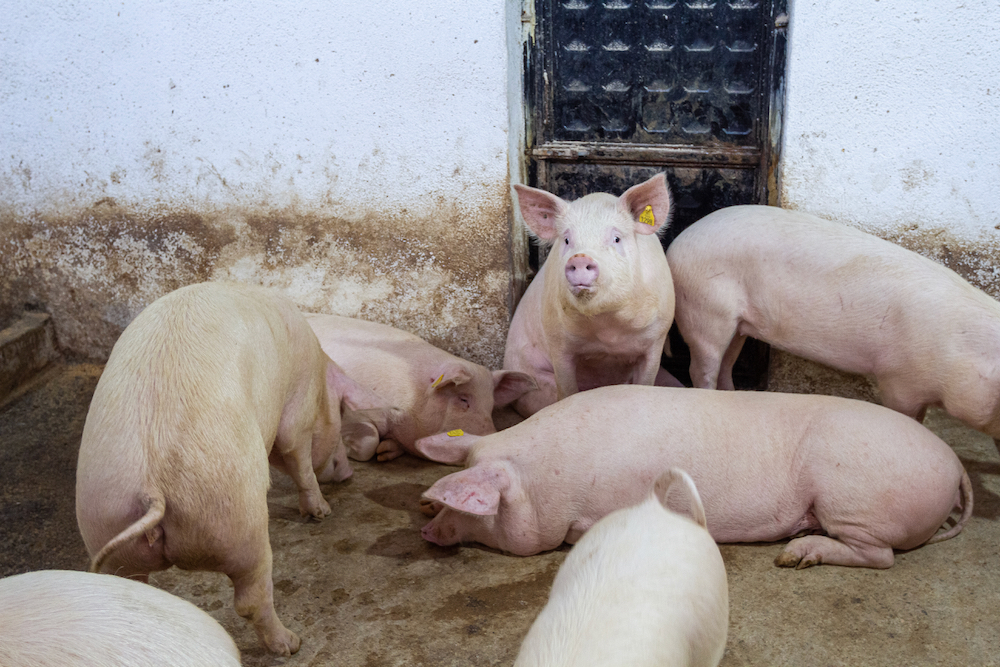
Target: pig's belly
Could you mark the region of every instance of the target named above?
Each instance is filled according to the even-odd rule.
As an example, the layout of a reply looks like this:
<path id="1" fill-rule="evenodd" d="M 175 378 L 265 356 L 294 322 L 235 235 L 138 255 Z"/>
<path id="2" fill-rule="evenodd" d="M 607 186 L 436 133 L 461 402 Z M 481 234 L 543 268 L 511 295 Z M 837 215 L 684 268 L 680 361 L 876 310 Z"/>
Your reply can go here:
<path id="1" fill-rule="evenodd" d="M 607 355 L 601 355 L 580 359 L 577 364 L 577 383 L 580 391 L 611 385 L 632 383 L 633 371 L 639 358 L 626 358 Z"/>

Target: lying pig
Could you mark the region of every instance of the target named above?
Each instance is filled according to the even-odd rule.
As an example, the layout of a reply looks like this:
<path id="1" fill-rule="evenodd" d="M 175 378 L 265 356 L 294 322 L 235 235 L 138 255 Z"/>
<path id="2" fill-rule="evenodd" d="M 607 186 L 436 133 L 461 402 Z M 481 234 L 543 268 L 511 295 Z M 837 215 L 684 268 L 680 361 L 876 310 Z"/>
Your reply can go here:
<path id="1" fill-rule="evenodd" d="M 496 432 L 492 419 L 492 409 L 506 406 L 537 385 L 529 374 L 513 371 L 490 371 L 484 367 L 462 359 L 434 346 L 417 336 L 386 325 L 352 318 L 329 315 L 306 315 L 307 320 L 317 336 L 324 351 L 342 367 L 350 377 L 371 390 L 383 399 L 361 407 L 400 408 L 408 417 L 391 429 L 390 437 L 380 440 L 373 428 L 357 437 L 354 430 L 345 440 L 350 456 L 358 460 L 367 460 L 377 453 L 379 460 L 389 460 L 405 452 L 417 454 L 412 445 L 418 438 L 456 429 L 473 434 L 484 435 Z"/>
<path id="2" fill-rule="evenodd" d="M 1000 367 L 993 361 L 1000 346 L 1000 304 L 949 269 L 918 254 L 851 227 L 801 213 L 768 206 L 737 206 L 713 212 L 681 233 L 668 249 L 678 300 L 676 324 L 691 350 L 691 378 L 696 387 L 733 389 L 732 367 L 747 335 L 788 352 L 848 372 L 875 376 L 885 406 L 921 420 L 927 406 L 940 405 L 955 417 L 995 438 L 1000 437 Z"/>
<path id="3" fill-rule="evenodd" d="M 667 229 L 671 202 L 664 174 L 660 174 L 629 189 L 619 197 L 601 193 L 590 194 L 571 203 L 542 190 L 515 184 L 516 197 L 524 220 L 535 237 L 551 246 L 547 259 L 519 302 L 509 329 L 503 368 L 532 374 L 540 387 L 514 402 L 515 410 L 524 417 L 575 392 L 611 384 L 680 384 L 659 367 L 673 317 L 674 301 L 671 272 L 657 234 Z"/>
<path id="4" fill-rule="evenodd" d="M 0 665 L 7 667 L 130 667 L 144 666 L 181 667 L 239 667 L 240 654 L 232 639 L 217 621 L 193 604 L 149 585 L 115 576 L 72 571 L 43 570 L 0 579 Z"/>
<path id="5" fill-rule="evenodd" d="M 957 535 L 973 512 L 970 480 L 951 448 L 918 422 L 880 406 L 840 397 L 615 385 L 580 393 L 549 407 L 516 426 L 483 438 L 432 436 L 415 444 L 428 458 L 446 463 L 466 462 L 466 469 L 440 478 L 423 496 L 442 510 L 421 531 L 425 539 L 443 546 L 471 540 L 518 555 L 530 555 L 576 541 L 598 520 L 613 511 L 641 501 L 659 470 L 675 466 L 689 472 L 701 494 L 711 535 L 718 542 L 776 541 L 804 532 L 822 532 L 791 540 L 777 559 L 777 565 L 803 567 L 820 563 L 887 568 L 894 563 L 893 549 L 910 549 Z M 958 505 L 964 509 L 958 524 L 941 535 L 934 534 Z"/>
<path id="6" fill-rule="evenodd" d="M 705 527 L 705 514 L 697 491 L 688 474 L 674 468 L 662 475 L 643 503 L 616 511 L 598 521 L 572 549 L 556 575 L 549 600 L 524 639 L 514 667 L 585 667 L 589 666 L 660 667 L 664 665 L 714 667 L 722 660 L 728 631 L 728 600 L 727 577 L 721 554 Z M 687 491 L 691 515 L 696 521 L 666 509 L 666 496 L 674 481 L 680 481 Z"/>
<path id="7" fill-rule="evenodd" d="M 183 287 L 153 302 L 126 328 L 114 347 L 92 399 L 82 437 L 77 470 L 76 506 L 78 523 L 91 560 L 91 572 L 103 570 L 146 581 L 148 573 L 170 567 L 222 571 L 233 580 L 236 611 L 252 622 L 263 644 L 272 652 L 287 655 L 299 650 L 299 638 L 283 626 L 274 611 L 266 493 L 270 483 L 268 461 L 291 476 L 299 490 L 300 512 L 319 520 L 331 512 L 317 481 L 340 481 L 352 474 L 340 438 L 339 406 L 326 384 L 337 385 L 340 372 L 323 352 L 311 328 L 289 300 L 258 287 L 210 282 Z"/>

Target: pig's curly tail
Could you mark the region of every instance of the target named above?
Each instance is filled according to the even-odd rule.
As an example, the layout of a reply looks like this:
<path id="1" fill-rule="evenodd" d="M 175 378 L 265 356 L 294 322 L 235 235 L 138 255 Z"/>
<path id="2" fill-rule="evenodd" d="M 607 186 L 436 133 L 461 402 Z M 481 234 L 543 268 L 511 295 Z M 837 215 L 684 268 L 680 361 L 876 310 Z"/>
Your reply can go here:
<path id="1" fill-rule="evenodd" d="M 152 545 L 159 533 L 154 530 L 165 515 L 165 500 L 162 494 L 157 493 L 148 498 L 148 508 L 144 516 L 128 527 L 108 542 L 92 559 L 89 571 L 93 573 L 99 572 L 106 558 L 123 544 L 145 533 Z"/>
<path id="2" fill-rule="evenodd" d="M 963 512 L 957 523 L 946 532 L 932 536 L 925 544 L 932 544 L 952 538 L 960 533 L 971 516 L 973 511 L 973 498 L 971 482 L 966 472 L 963 467 L 963 473 L 960 485 L 960 489 L 962 493 L 962 500 Z"/>

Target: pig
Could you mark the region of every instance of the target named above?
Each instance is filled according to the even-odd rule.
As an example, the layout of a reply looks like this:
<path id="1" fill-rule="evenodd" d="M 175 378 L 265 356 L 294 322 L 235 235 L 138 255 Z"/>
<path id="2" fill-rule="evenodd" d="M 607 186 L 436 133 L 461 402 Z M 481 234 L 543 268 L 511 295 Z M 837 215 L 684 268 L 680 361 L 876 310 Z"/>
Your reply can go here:
<path id="1" fill-rule="evenodd" d="M 542 190 L 519 185 L 513 185 L 523 218 L 536 239 L 552 246 L 546 259 L 515 310 L 507 338 L 503 368 L 532 374 L 540 387 L 520 397 L 512 407 L 525 418 L 552 403 L 578 391 L 611 384 L 680 384 L 659 366 L 673 318 L 674 300 L 671 272 L 658 236 L 668 228 L 671 200 L 664 174 L 659 174 L 617 196 L 595 192 L 571 203 Z"/>
<path id="2" fill-rule="evenodd" d="M 472 541 L 518 555 L 530 555 L 576 541 L 601 517 L 642 500 L 657 472 L 675 466 L 688 472 L 700 490 L 711 535 L 718 542 L 774 542 L 803 532 L 818 533 L 792 539 L 776 560 L 776 565 L 801 568 L 820 563 L 885 568 L 894 564 L 894 549 L 906 550 L 957 536 L 972 513 L 970 480 L 951 448 L 918 422 L 881 406 L 841 397 L 617 385 L 580 393 L 549 406 L 518 425 L 482 438 L 431 436 L 415 444 L 428 458 L 446 463 L 466 463 L 466 469 L 442 477 L 422 495 L 438 513 L 421 531 L 424 538 L 441 546 Z M 963 511 L 955 527 L 935 536 L 936 531 L 958 505 Z"/>
<path id="3" fill-rule="evenodd" d="M 85 423 L 78 459 L 76 494 L 77 521 L 95 573 L 103 570 L 147 582 L 149 573 L 176 565 L 183 569 L 222 571 L 233 580 L 236 612 L 251 621 L 262 643 L 271 651 L 286 656 L 298 650 L 301 640 L 280 622 L 273 607 L 272 556 L 268 535 L 267 489 L 270 483 L 268 462 L 292 477 L 299 490 L 300 513 L 320 520 L 332 511 L 317 483 L 344 480 L 352 473 L 340 437 L 340 409 L 335 388 L 342 384 L 341 371 L 326 357 L 306 320 L 289 300 L 271 291 L 249 285 L 210 282 L 183 287 L 153 302 L 125 329 L 113 349 L 95 391 Z"/>
<path id="4" fill-rule="evenodd" d="M 417 439 L 447 431 L 460 430 L 471 434 L 486 435 L 496 432 L 492 418 L 492 409 L 506 406 L 537 385 L 530 374 L 514 371 L 493 371 L 445 352 L 417 336 L 387 325 L 352 318 L 321 314 L 307 314 L 306 318 L 325 352 L 341 366 L 349 376 L 381 398 L 359 408 L 398 408 L 407 416 L 394 426 L 389 437 L 380 440 L 374 434 L 376 427 L 360 433 L 354 429 L 348 437 L 345 426 L 345 444 L 352 459 L 365 461 L 377 454 L 378 460 L 389 460 L 405 452 L 419 456 L 413 446 Z"/>
<path id="5" fill-rule="evenodd" d="M 728 629 L 728 598 L 727 575 L 719 549 L 707 531 L 703 506 L 691 478 L 681 470 L 671 468 L 660 477 L 644 501 L 631 507 L 614 511 L 597 522 L 572 549 L 556 575 L 548 602 L 531 627 L 522 644 L 513 667 L 612 667 L 714 667 L 723 659 Z M 692 519 L 666 509 L 666 494 L 678 480 L 687 492 Z"/>
<path id="6" fill-rule="evenodd" d="M 193 604 L 147 584 L 115 576 L 74 571 L 44 570 L 0 578 L 0 665 L 7 667 L 136 667 L 140 665 L 151 667 L 240 667 L 240 654 L 233 640 L 217 621 Z"/>
<path id="7" fill-rule="evenodd" d="M 949 414 L 997 439 L 1000 435 L 1000 366 L 993 361 L 1000 346 L 1000 304 L 947 268 L 916 253 L 846 225 L 775 207 L 747 205 L 725 208 L 708 215 L 682 232 L 667 249 L 677 295 L 677 326 L 691 350 L 691 377 L 695 387 L 733 389 L 732 367 L 747 335 L 794 354 L 846 372 L 874 376 L 885 406 L 922 421 L 927 406 L 942 406 Z"/>

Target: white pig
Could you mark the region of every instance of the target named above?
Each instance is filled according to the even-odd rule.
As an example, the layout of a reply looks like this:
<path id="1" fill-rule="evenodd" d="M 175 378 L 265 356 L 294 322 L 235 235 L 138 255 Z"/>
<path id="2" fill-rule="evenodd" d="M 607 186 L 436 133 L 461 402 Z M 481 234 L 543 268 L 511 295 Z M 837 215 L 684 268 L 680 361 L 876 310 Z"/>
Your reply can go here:
<path id="1" fill-rule="evenodd" d="M 659 471 L 675 466 L 688 472 L 699 488 L 711 534 L 718 543 L 776 541 L 804 532 L 821 532 L 791 540 L 776 561 L 777 565 L 803 567 L 820 563 L 887 568 L 894 563 L 893 549 L 910 549 L 957 535 L 973 512 L 970 480 L 951 448 L 918 422 L 881 406 L 840 397 L 619 385 L 582 392 L 550 406 L 520 424 L 484 438 L 432 436 L 415 445 L 430 459 L 448 463 L 466 462 L 466 469 L 440 478 L 423 496 L 443 509 L 421 531 L 425 539 L 443 546 L 471 540 L 518 555 L 529 555 L 577 541 L 600 517 L 641 500 Z M 934 535 L 956 506 L 964 508 L 958 523 L 944 534 Z"/>
<path id="2" fill-rule="evenodd" d="M 505 406 L 538 386 L 529 374 L 513 371 L 493 371 L 453 355 L 432 345 L 416 335 L 386 325 L 353 318 L 319 314 L 306 316 L 324 351 L 341 366 L 350 377 L 374 392 L 383 401 L 361 406 L 365 408 L 394 406 L 404 411 L 408 418 L 395 425 L 388 437 L 379 441 L 379 437 L 344 437 L 349 455 L 356 460 L 367 460 L 377 453 L 379 460 L 389 460 L 405 452 L 419 455 L 413 447 L 415 440 L 429 435 L 458 429 L 471 434 L 484 435 L 496 432 L 492 418 L 492 409 Z"/>
<path id="3" fill-rule="evenodd" d="M 884 405 L 922 421 L 926 406 L 939 405 L 955 417 L 995 438 L 1000 437 L 1000 365 L 995 362 L 1000 345 L 1000 304 L 949 269 L 914 252 L 851 227 L 801 213 L 768 206 L 735 206 L 714 212 L 683 231 L 667 251 L 677 291 L 677 325 L 691 351 L 691 376 L 695 387 L 733 389 L 732 367 L 747 335 L 775 347 L 843 371 L 875 376 Z"/>
<path id="4" fill-rule="evenodd" d="M 268 461 L 291 476 L 299 490 L 300 512 L 318 519 L 332 512 L 317 482 L 343 480 L 352 473 L 340 439 L 339 403 L 327 384 L 336 385 L 341 372 L 322 351 L 308 323 L 289 300 L 261 287 L 210 282 L 183 287 L 153 302 L 125 329 L 112 351 L 90 405 L 78 458 L 76 501 L 78 523 L 95 572 L 103 570 L 146 581 L 148 573 L 170 567 L 222 571 L 233 580 L 236 611 L 252 622 L 262 643 L 272 652 L 288 655 L 299 649 L 300 639 L 282 625 L 273 608 L 272 555 L 268 537 L 267 489 L 270 483 Z"/>
<path id="5" fill-rule="evenodd" d="M 728 594 L 726 570 L 718 548 L 706 529 L 704 509 L 692 480 L 685 472 L 673 468 L 661 476 L 643 503 L 616 511 L 598 521 L 572 549 L 556 575 L 548 601 L 524 639 L 513 667 L 714 667 L 722 660 L 728 631 Z M 692 519 L 666 509 L 667 494 L 677 480 L 687 490 Z"/>
<path id="6" fill-rule="evenodd" d="M 44 570 L 0 578 L 0 664 L 4 667 L 199 667 L 237 667 L 241 664 L 239 652 L 232 639 L 217 621 L 193 604 L 150 585 L 115 576 L 72 571 Z"/>
<path id="7" fill-rule="evenodd" d="M 514 184 L 520 211 L 532 234 L 552 247 L 540 271 L 528 287 L 513 316 L 506 344 L 504 368 L 529 373 L 536 378 L 540 389 L 525 394 L 513 404 L 523 417 L 578 391 L 611 384 L 679 384 L 659 366 L 675 310 L 671 271 L 657 235 L 668 227 L 671 201 L 664 174 L 632 187 L 619 197 L 595 192 L 571 203 L 542 190 Z"/>

